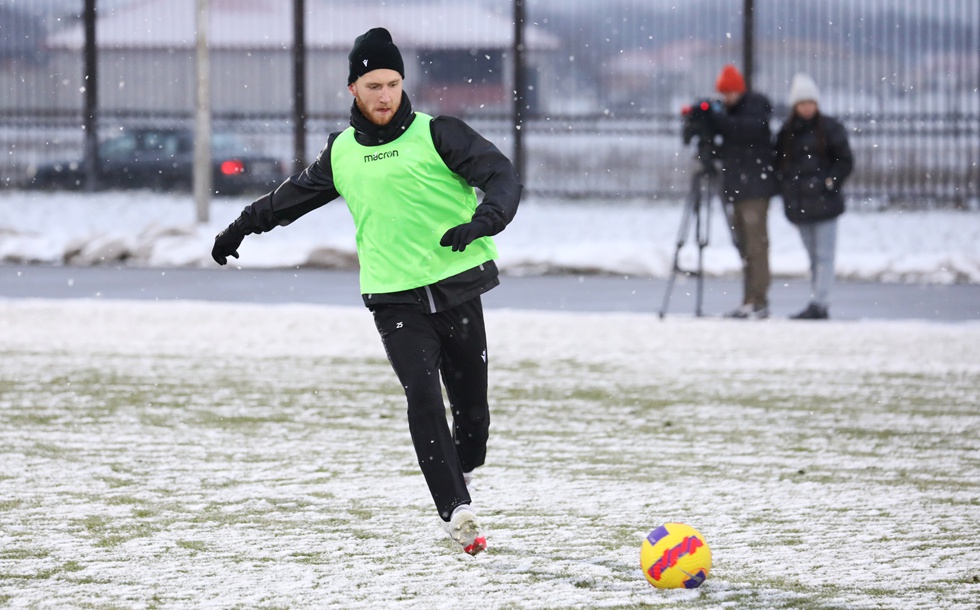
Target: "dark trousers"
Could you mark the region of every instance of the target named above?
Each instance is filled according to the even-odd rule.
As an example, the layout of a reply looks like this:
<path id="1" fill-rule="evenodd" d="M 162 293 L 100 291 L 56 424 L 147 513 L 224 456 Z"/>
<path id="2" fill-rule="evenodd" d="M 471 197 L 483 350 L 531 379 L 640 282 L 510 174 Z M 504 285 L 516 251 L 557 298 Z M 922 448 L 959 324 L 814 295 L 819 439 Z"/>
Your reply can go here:
<path id="1" fill-rule="evenodd" d="M 768 307 L 768 290 L 770 285 L 769 248 L 767 221 L 770 199 L 739 200 L 734 204 L 733 227 L 740 246 L 740 254 L 743 265 L 743 304 L 753 304 L 758 307 Z"/>
<path id="2" fill-rule="evenodd" d="M 471 502 L 462 474 L 484 464 L 489 430 L 487 343 L 481 299 L 476 297 L 452 309 L 432 314 L 410 307 L 394 305 L 374 307 L 373 314 L 389 360 L 406 394 L 409 429 L 420 467 L 437 508 L 444 520 L 448 520 L 454 508 Z M 447 422 L 440 378 L 445 386 L 453 418 L 452 432 Z"/>

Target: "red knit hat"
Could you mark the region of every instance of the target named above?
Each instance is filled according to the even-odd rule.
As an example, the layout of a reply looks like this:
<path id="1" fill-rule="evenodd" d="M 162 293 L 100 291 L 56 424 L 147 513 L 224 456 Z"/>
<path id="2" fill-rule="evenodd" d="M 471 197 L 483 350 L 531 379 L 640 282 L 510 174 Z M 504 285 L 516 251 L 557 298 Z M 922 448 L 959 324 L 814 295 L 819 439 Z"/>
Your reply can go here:
<path id="1" fill-rule="evenodd" d="M 733 64 L 729 64 L 724 66 L 716 82 L 716 90 L 720 93 L 743 93 L 747 90 L 743 76 Z"/>

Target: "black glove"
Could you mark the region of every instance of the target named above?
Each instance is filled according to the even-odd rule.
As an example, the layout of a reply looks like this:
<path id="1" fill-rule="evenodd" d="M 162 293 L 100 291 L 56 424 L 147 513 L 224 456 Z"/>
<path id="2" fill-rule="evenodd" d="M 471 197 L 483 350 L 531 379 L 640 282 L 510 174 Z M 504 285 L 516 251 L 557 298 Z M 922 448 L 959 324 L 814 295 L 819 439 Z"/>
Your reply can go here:
<path id="1" fill-rule="evenodd" d="M 212 256 L 216 263 L 224 266 L 227 262 L 227 257 L 232 256 L 239 259 L 238 249 L 245 237 L 245 232 L 239 227 L 237 223 L 233 223 L 223 230 L 216 236 L 212 252 Z"/>
<path id="2" fill-rule="evenodd" d="M 476 239 L 490 235 L 491 228 L 486 221 L 479 219 L 475 219 L 469 222 L 459 225 L 448 230 L 443 236 L 440 241 L 440 245 L 444 247 L 452 246 L 452 251 L 464 251 L 466 247 Z"/>

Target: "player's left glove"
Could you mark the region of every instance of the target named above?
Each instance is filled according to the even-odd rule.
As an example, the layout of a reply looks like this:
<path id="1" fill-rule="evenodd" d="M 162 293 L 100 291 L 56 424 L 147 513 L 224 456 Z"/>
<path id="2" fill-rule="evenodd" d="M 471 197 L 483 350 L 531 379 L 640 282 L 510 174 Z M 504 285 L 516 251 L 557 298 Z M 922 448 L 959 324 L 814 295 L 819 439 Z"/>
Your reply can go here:
<path id="1" fill-rule="evenodd" d="M 440 241 L 440 245 L 444 247 L 452 246 L 452 251 L 464 251 L 467 245 L 479 238 L 487 236 L 491 234 L 491 228 L 487 222 L 478 218 L 449 229 L 443 236 Z"/>

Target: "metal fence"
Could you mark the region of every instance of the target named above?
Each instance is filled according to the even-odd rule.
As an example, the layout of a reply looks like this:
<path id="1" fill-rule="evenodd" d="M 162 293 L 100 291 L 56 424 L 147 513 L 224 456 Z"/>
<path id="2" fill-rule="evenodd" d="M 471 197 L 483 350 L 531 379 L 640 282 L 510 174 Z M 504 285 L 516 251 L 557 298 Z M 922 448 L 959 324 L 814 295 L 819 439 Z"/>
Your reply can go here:
<path id="1" fill-rule="evenodd" d="M 491 137 L 503 150 L 514 152 L 515 134 L 520 135 L 527 193 L 556 198 L 675 198 L 687 189 L 691 153 L 680 138 L 680 107 L 712 93 L 715 78 L 723 63 L 750 64 L 753 89 L 768 95 L 778 109 L 773 129 L 788 112 L 785 101 L 792 74 L 807 71 L 821 87 L 821 110 L 842 119 L 850 132 L 857 165 L 847 193 L 853 199 L 887 205 L 952 205 L 976 208 L 980 199 L 980 4 L 974 0 L 897 1 L 893 0 L 690 0 L 684 3 L 654 0 L 391 0 L 384 1 L 303 0 L 304 109 L 303 163 L 313 158 L 331 132 L 347 124 L 346 55 L 355 36 L 377 24 L 390 28 L 406 59 L 406 88 L 419 111 L 457 114 Z M 97 122 L 86 111 L 84 0 L 0 0 L 0 170 L 4 187 L 19 188 L 32 165 L 81 154 L 87 124 L 102 138 L 125 126 L 155 124 L 193 126 L 195 0 L 97 0 Z M 253 146 L 293 163 L 295 156 L 294 4 L 285 0 L 210 1 L 209 53 L 214 130 L 243 133 Z M 516 62 L 514 12 L 524 14 L 522 64 Z M 520 132 L 514 130 L 514 82 L 524 82 Z"/>

